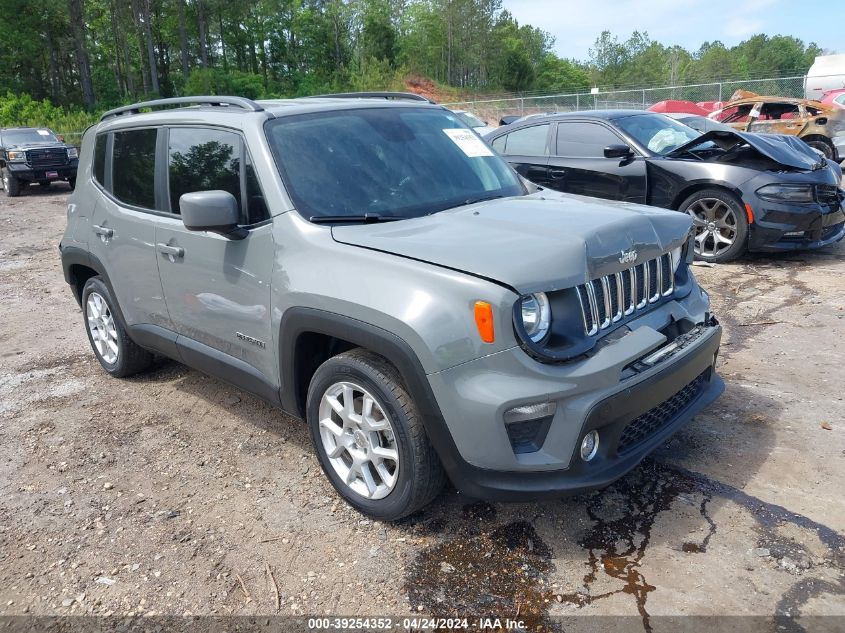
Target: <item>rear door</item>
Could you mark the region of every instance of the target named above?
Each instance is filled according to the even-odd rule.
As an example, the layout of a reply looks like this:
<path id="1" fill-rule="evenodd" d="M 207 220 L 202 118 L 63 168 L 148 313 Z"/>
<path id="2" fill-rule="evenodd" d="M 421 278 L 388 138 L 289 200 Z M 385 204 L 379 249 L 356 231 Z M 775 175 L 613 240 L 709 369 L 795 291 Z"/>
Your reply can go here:
<path id="1" fill-rule="evenodd" d="M 797 104 L 786 102 L 767 102 L 759 105 L 759 110 L 755 109 L 751 114 L 751 119 L 747 129 L 749 132 L 797 135 L 807 123 L 808 116 Z"/>
<path id="2" fill-rule="evenodd" d="M 492 143 L 492 147 L 510 163 L 520 175 L 532 182 L 542 186 L 548 186 L 548 176 L 547 167 L 549 155 L 549 146 L 552 127 L 550 123 L 542 123 L 520 128 L 497 138 Z"/>
<path id="3" fill-rule="evenodd" d="M 175 331 L 182 335 L 178 340 L 180 352 L 187 362 L 249 389 L 255 390 L 255 382 L 241 383 L 247 374 L 268 385 L 279 384 L 272 346 L 270 303 L 274 248 L 271 223 L 263 195 L 241 134 L 221 127 L 170 127 L 167 138 L 165 195 L 170 214 L 159 223 L 155 237 L 158 264 L 167 305 Z M 211 233 L 186 230 L 179 214 L 179 198 L 186 193 L 208 190 L 227 190 L 238 200 L 242 215 L 242 225 L 249 230 L 245 239 L 233 240 Z"/>
<path id="4" fill-rule="evenodd" d="M 604 149 L 611 145 L 629 144 L 616 132 L 602 123 L 587 121 L 559 121 L 557 125 L 553 154 L 549 161 L 549 187 L 564 192 L 607 199 L 646 203 L 646 170 L 644 157 L 637 155 L 627 158 L 605 158 Z"/>
<path id="5" fill-rule="evenodd" d="M 170 322 L 157 269 L 155 245 L 155 227 L 159 205 L 156 194 L 156 152 L 160 131 L 153 126 L 98 135 L 95 141 L 95 155 L 93 179 L 101 193 L 92 214 L 90 234 L 87 238 L 90 251 L 104 266 L 115 297 L 128 325 L 149 324 L 170 329 Z"/>

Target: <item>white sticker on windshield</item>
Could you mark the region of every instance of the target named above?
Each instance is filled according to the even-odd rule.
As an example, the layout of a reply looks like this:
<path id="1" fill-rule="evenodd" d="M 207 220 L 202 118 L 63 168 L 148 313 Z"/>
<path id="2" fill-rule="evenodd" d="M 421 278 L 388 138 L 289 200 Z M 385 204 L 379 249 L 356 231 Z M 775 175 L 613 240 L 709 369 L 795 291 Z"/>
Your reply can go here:
<path id="1" fill-rule="evenodd" d="M 444 129 L 443 131 L 464 153 L 467 157 L 486 157 L 494 155 L 492 151 L 474 132 L 464 129 Z"/>
<path id="2" fill-rule="evenodd" d="M 38 131 L 37 129 L 37 133 L 42 136 L 50 136 L 50 134 L 49 130 L 47 130 L 39 129 Z"/>

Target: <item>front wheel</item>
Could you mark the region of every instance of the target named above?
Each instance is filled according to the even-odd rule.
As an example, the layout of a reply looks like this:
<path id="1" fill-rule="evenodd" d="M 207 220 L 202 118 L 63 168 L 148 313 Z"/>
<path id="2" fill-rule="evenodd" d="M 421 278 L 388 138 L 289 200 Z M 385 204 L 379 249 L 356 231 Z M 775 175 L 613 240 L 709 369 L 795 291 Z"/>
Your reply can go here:
<path id="1" fill-rule="evenodd" d="M 72 191 L 75 190 L 76 182 L 76 177 L 72 177 L 68 179 L 68 183 Z"/>
<path id="2" fill-rule="evenodd" d="M 805 142 L 808 146 L 821 152 L 826 159 L 833 159 L 835 152 L 834 148 L 830 142 L 822 139 L 814 139 Z"/>
<path id="3" fill-rule="evenodd" d="M 747 216 L 741 202 L 731 193 L 718 189 L 704 189 L 693 194 L 680 205 L 679 210 L 688 214 L 692 217 L 695 231 L 694 246 L 696 258 L 715 263 L 724 263 L 738 258 L 746 251 L 749 227 Z"/>
<path id="4" fill-rule="evenodd" d="M 20 181 L 6 168 L 2 170 L 2 176 L 3 188 L 5 191 L 7 197 L 16 197 L 20 195 L 21 191 L 21 186 Z"/>
<path id="5" fill-rule="evenodd" d="M 445 482 L 445 475 L 438 457 L 430 444 L 415 404 L 406 390 L 396 369 L 382 357 L 362 349 L 355 349 L 329 359 L 316 370 L 308 390 L 306 417 L 321 467 L 338 493 L 357 510 L 375 519 L 393 521 L 409 515 L 431 502 L 440 492 Z"/>

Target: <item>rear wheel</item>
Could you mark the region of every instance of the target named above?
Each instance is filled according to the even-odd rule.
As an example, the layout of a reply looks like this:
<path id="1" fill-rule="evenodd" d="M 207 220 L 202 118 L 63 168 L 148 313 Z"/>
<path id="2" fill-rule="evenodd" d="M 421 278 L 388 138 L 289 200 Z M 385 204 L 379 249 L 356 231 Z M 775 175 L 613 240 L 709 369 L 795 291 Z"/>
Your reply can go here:
<path id="1" fill-rule="evenodd" d="M 5 191 L 7 197 L 16 197 L 20 195 L 21 189 L 20 181 L 13 175 L 9 171 L 7 167 L 2 170 L 2 176 L 3 188 Z"/>
<path id="2" fill-rule="evenodd" d="M 85 284 L 82 293 L 83 314 L 90 344 L 99 362 L 108 373 L 116 377 L 127 377 L 140 372 L 150 366 L 154 358 L 152 354 L 140 347 L 131 340 L 115 308 L 115 304 L 109 289 L 99 276 L 91 277 Z"/>
<path id="3" fill-rule="evenodd" d="M 310 384 L 307 400 L 307 421 L 321 467 L 338 493 L 351 505 L 361 512 L 379 520 L 397 520 L 418 510 L 433 500 L 445 484 L 445 474 L 438 458 L 428 439 L 415 404 L 406 390 L 397 371 L 384 358 L 362 349 L 356 349 L 331 358 L 318 368 Z"/>
<path id="4" fill-rule="evenodd" d="M 739 200 L 731 193 L 718 189 L 706 189 L 697 192 L 689 197 L 680 205 L 679 210 L 688 214 L 692 217 L 695 230 L 695 254 L 697 258 L 708 262 L 721 263 L 736 259 L 746 251 L 749 226 L 745 211 Z"/>

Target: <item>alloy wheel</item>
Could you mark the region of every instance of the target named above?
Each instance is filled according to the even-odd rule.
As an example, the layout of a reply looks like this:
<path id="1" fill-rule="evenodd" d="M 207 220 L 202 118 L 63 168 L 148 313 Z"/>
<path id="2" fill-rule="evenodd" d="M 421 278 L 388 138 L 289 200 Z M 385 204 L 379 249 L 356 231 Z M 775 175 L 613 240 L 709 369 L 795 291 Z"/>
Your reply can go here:
<path id="1" fill-rule="evenodd" d="M 696 201 L 687 208 L 687 212 L 692 216 L 695 229 L 695 250 L 700 256 L 714 258 L 732 246 L 736 238 L 738 221 L 734 210 L 725 202 L 716 198 L 703 198 Z"/>
<path id="2" fill-rule="evenodd" d="M 364 498 L 376 500 L 386 497 L 395 487 L 399 473 L 399 453 L 392 423 L 377 400 L 362 386 L 350 382 L 339 382 L 330 386 L 324 393 L 319 406 L 319 428 L 322 444 L 331 465 L 341 480 L 353 491 Z"/>
<path id="3" fill-rule="evenodd" d="M 112 365 L 117 361 L 119 353 L 118 337 L 113 316 L 105 299 L 98 292 L 90 292 L 86 304 L 86 319 L 91 338 L 99 355 L 107 364 Z"/>

